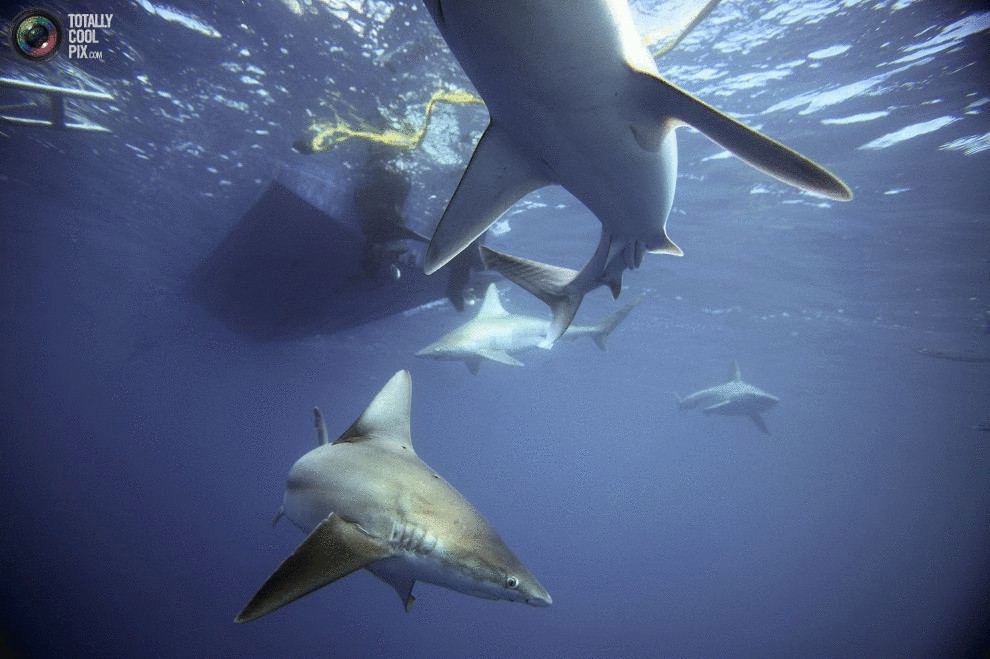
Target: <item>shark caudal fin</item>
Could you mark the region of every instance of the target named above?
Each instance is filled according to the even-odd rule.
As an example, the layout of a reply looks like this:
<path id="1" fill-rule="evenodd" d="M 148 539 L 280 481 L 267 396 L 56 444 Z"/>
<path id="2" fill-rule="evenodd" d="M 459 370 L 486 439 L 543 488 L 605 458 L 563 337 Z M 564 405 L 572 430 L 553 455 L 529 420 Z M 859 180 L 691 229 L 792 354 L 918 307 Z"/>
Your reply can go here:
<path id="1" fill-rule="evenodd" d="M 355 523 L 346 521 L 335 515 L 331 515 L 319 525 L 303 542 L 274 572 L 234 620 L 239 623 L 251 621 L 263 616 L 363 567 L 372 562 L 389 556 L 391 552 L 384 543 L 380 543 L 369 536 Z"/>
<path id="2" fill-rule="evenodd" d="M 498 125 L 492 121 L 482 136 L 466 169 L 435 231 L 426 254 L 425 271 L 429 275 L 440 269 L 481 235 L 513 204 L 527 194 L 550 183 L 542 165 L 533 163 L 518 151 Z"/>
<path id="3" fill-rule="evenodd" d="M 607 349 L 606 339 L 617 326 L 622 323 L 632 310 L 639 304 L 640 300 L 636 300 L 622 308 L 596 325 L 590 336 L 599 348 L 603 351 Z"/>
<path id="4" fill-rule="evenodd" d="M 645 112 L 658 121 L 653 125 L 633 126 L 634 134 L 655 136 L 652 140 L 659 144 L 661 135 L 671 128 L 670 121 L 680 122 L 691 126 L 748 164 L 791 186 L 838 201 L 852 200 L 852 192 L 841 180 L 823 167 L 793 150 L 755 130 L 749 128 L 663 79 L 652 74 L 630 69 L 638 87 L 638 93 Z"/>
<path id="5" fill-rule="evenodd" d="M 571 323 L 583 299 L 584 292 L 572 291 L 570 285 L 580 273 L 571 269 L 554 266 L 507 254 L 482 246 L 482 252 L 487 266 L 536 296 L 550 307 L 553 317 L 542 347 L 547 347 L 563 334 Z"/>

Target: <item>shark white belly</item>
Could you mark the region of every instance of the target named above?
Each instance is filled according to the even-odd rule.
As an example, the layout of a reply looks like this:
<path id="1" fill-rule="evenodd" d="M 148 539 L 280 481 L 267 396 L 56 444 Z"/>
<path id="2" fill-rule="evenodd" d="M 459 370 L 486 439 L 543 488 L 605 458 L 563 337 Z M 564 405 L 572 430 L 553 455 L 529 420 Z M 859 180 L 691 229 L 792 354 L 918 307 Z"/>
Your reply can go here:
<path id="1" fill-rule="evenodd" d="M 676 177 L 676 138 L 672 130 L 664 150 L 675 159 L 673 163 L 639 147 L 632 126 L 646 126 L 651 133 L 661 128 L 645 109 L 636 110 L 626 100 L 635 92 L 629 74 L 631 62 L 641 71 L 658 75 L 655 63 L 642 43 L 623 2 L 582 1 L 580 11 L 571 3 L 558 0 L 528 0 L 500 3 L 498 29 L 491 29 L 491 6 L 484 2 L 449 0 L 442 2 L 444 26 L 470 26 L 466 29 L 440 28 L 451 48 L 487 104 L 493 122 L 547 181 L 562 185 L 601 219 L 614 239 L 647 241 L 654 250 L 666 242 L 662 222 L 671 208 Z M 630 58 L 616 57 L 619 52 Z"/>
<path id="2" fill-rule="evenodd" d="M 425 0 L 441 33 L 488 106 L 491 120 L 435 232 L 427 254 L 426 272 L 435 272 L 467 246 L 520 197 L 551 182 L 562 185 L 593 212 L 602 223 L 602 237 L 596 254 L 579 274 L 486 250 L 490 265 L 549 304 L 555 316 L 547 340 L 556 340 L 570 323 L 586 291 L 607 284 L 617 296 L 623 269 L 638 267 L 645 252 L 681 254 L 667 236 L 665 227 L 676 187 L 677 159 L 675 128 L 688 123 L 753 166 L 797 187 L 836 199 L 852 198 L 848 188 L 824 168 L 697 100 L 659 77 L 656 66 L 635 28 L 626 0 L 504 0 L 495 11 L 491 3 L 478 0 Z"/>

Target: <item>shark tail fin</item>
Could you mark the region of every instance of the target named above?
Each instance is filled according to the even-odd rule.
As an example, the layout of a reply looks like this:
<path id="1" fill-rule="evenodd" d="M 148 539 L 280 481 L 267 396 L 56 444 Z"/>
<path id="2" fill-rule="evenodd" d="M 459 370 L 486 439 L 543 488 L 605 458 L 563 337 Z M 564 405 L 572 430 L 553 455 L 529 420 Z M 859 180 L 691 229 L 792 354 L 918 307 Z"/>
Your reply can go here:
<path id="1" fill-rule="evenodd" d="M 390 551 L 365 533 L 356 523 L 346 521 L 335 515 L 329 515 L 274 572 L 234 620 L 239 623 L 254 620 L 355 571 L 374 561 L 390 556 Z"/>
<path id="2" fill-rule="evenodd" d="M 640 300 L 636 300 L 622 308 L 596 325 L 595 330 L 591 333 L 591 337 L 598 347 L 603 351 L 607 349 L 606 339 L 617 326 L 622 323 L 632 310 L 639 304 Z"/>
<path id="3" fill-rule="evenodd" d="M 678 394 L 676 392 L 672 392 L 672 393 L 676 400 L 680 409 L 685 409 L 683 405 L 683 403 L 684 399 Z"/>
<path id="4" fill-rule="evenodd" d="M 552 345 L 564 332 L 571 323 L 583 299 L 583 293 L 573 293 L 568 285 L 573 281 L 579 272 L 566 268 L 558 267 L 523 258 L 510 255 L 482 246 L 483 257 L 488 268 L 493 269 L 540 299 L 550 307 L 553 317 L 545 339 L 541 347 Z"/>
<path id="5" fill-rule="evenodd" d="M 648 73 L 633 70 L 645 111 L 659 120 L 661 124 L 672 120 L 688 124 L 751 166 L 785 183 L 803 190 L 838 201 L 852 200 L 852 192 L 841 180 L 820 165 L 782 144 L 748 127 L 659 77 Z M 649 127 L 640 127 L 640 133 L 649 133 Z M 668 128 L 662 125 L 660 132 Z"/>

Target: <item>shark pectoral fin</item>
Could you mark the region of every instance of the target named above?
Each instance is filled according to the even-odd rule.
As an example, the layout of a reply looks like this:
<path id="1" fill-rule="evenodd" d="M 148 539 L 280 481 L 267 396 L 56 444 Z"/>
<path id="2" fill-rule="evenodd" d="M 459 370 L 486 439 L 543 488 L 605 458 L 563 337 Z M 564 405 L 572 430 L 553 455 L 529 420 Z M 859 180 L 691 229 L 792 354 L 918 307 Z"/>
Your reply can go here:
<path id="1" fill-rule="evenodd" d="M 842 181 L 823 167 L 793 150 L 755 130 L 749 128 L 663 79 L 657 76 L 630 68 L 631 73 L 636 76 L 639 94 L 645 111 L 662 125 L 669 124 L 671 119 L 688 124 L 750 165 L 785 183 L 815 194 L 839 201 L 852 200 L 852 192 Z"/>
<path id="2" fill-rule="evenodd" d="M 512 366 L 523 366 L 524 364 L 510 355 L 509 353 L 502 350 L 488 348 L 477 350 L 477 354 L 481 357 L 488 360 Z"/>
<path id="3" fill-rule="evenodd" d="M 496 123 L 491 122 L 482 136 L 466 169 L 435 231 L 427 251 L 425 266 L 426 273 L 431 274 L 440 269 L 481 235 L 513 204 L 528 193 L 546 185 L 550 182 L 545 174 L 535 171 L 530 161 L 519 153 Z"/>
<path id="4" fill-rule="evenodd" d="M 487 265 L 537 297 L 549 306 L 553 315 L 546 339 L 540 347 L 548 347 L 567 330 L 577 311 L 583 298 L 583 293 L 574 293 L 569 290 L 569 285 L 575 280 L 579 273 L 571 269 L 554 266 L 507 254 L 482 246 L 482 251 Z"/>
<path id="5" fill-rule="evenodd" d="M 732 401 L 725 401 L 718 403 L 702 409 L 702 413 L 707 414 L 722 414 L 732 406 Z"/>
<path id="6" fill-rule="evenodd" d="M 760 414 L 755 412 L 748 415 L 755 425 L 765 434 L 769 434 L 769 431 L 765 421 Z"/>
<path id="7" fill-rule="evenodd" d="M 481 357 L 474 357 L 472 358 L 465 359 L 465 363 L 468 369 L 471 374 L 476 376 L 480 373 Z"/>
<path id="8" fill-rule="evenodd" d="M 319 525 L 305 540 L 277 569 L 261 587 L 251 600 L 237 616 L 235 622 L 247 622 L 263 616 L 363 567 L 374 561 L 387 557 L 391 553 L 384 544 L 376 541 L 359 528 L 357 524 L 343 520 L 339 516 L 331 515 Z"/>

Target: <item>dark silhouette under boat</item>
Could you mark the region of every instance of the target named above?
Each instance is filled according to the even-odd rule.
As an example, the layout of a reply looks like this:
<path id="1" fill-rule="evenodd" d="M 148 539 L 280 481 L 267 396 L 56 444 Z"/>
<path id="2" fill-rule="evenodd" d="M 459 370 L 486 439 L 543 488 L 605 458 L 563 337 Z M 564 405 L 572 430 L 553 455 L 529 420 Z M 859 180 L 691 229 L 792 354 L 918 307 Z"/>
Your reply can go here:
<path id="1" fill-rule="evenodd" d="M 374 321 L 446 297 L 459 311 L 473 294 L 473 283 L 482 289 L 491 278 L 471 273 L 484 267 L 477 247 L 435 277 L 424 275 L 422 263 L 428 239 L 405 225 L 401 211 L 409 190 L 409 178 L 386 162 L 369 164 L 354 187 L 348 213 L 330 214 L 309 202 L 317 196 L 300 189 L 298 173 L 289 172 L 272 181 L 258 199 L 191 275 L 189 293 L 233 331 L 256 340 L 279 340 L 328 333 Z"/>

